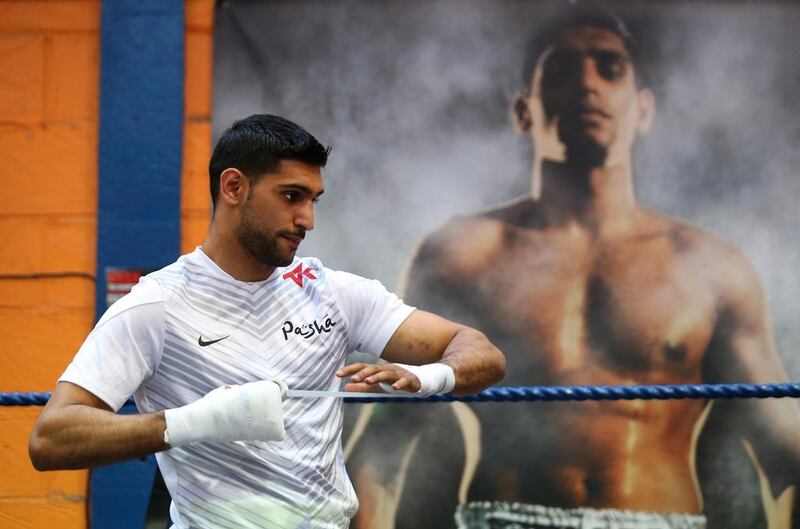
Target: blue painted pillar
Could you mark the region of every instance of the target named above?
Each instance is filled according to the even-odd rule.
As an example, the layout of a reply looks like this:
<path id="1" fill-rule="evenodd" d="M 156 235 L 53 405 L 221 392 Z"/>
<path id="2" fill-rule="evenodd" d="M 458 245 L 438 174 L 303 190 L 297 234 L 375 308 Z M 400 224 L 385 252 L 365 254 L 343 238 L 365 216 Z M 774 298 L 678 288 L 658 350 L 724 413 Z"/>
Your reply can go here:
<path id="1" fill-rule="evenodd" d="M 175 261 L 180 251 L 180 176 L 181 172 L 184 74 L 184 0 L 104 0 L 102 7 L 101 34 L 99 163 L 97 243 L 97 273 L 96 316 L 100 318 L 106 307 L 106 269 L 111 268 L 153 270 Z M 143 527 L 155 471 L 155 459 L 151 456 L 143 460 L 102 467 L 92 472 L 90 484 L 90 512 L 92 529 L 139 529 Z"/>

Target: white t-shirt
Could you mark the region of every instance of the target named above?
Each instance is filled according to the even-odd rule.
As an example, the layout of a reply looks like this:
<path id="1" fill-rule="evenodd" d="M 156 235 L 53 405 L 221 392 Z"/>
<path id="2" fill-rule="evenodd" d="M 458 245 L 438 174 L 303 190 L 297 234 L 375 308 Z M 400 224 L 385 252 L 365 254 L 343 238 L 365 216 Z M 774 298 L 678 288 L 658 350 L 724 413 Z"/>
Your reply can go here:
<path id="1" fill-rule="evenodd" d="M 74 383 L 96 395 L 116 411 L 132 394 L 141 413 L 183 406 L 198 399 L 219 386 L 278 378 L 293 389 L 338 390 L 341 383 L 334 373 L 343 366 L 348 353 L 358 350 L 378 357 L 397 328 L 414 311 L 376 281 L 325 268 L 317 258 L 296 258 L 290 266 L 278 269 L 265 281 L 250 283 L 234 280 L 198 248 L 167 267 L 144 277 L 132 292 L 109 307 L 59 380 Z M 284 400 L 285 440 L 281 442 L 192 443 L 155 454 L 173 501 L 170 512 L 176 528 L 346 528 L 359 505 L 344 466 L 341 444 L 342 400 L 302 398 Z"/>

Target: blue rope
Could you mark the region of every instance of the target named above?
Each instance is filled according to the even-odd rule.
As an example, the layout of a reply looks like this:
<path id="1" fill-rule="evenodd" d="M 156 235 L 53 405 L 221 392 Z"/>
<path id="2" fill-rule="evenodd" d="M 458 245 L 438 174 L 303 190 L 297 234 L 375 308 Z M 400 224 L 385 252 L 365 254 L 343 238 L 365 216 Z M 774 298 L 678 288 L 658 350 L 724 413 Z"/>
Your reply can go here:
<path id="1" fill-rule="evenodd" d="M 344 398 L 345 402 L 450 402 L 454 401 L 471 402 L 567 401 L 632 400 L 706 399 L 769 398 L 800 397 L 800 383 L 781 383 L 779 384 L 713 384 L 691 385 L 644 385 L 622 386 L 538 386 L 494 387 L 475 395 L 467 396 L 457 396 L 446 394 L 434 395 L 426 398 L 404 397 L 373 399 L 352 399 Z M 0 406 L 36 406 L 45 405 L 51 393 L 13 393 L 0 393 Z"/>
<path id="2" fill-rule="evenodd" d="M 7 392 L 5 393 L 0 393 L 0 406 L 42 406 L 46 404 L 52 394 L 47 392 L 31 392 L 27 393 L 15 392 Z"/>

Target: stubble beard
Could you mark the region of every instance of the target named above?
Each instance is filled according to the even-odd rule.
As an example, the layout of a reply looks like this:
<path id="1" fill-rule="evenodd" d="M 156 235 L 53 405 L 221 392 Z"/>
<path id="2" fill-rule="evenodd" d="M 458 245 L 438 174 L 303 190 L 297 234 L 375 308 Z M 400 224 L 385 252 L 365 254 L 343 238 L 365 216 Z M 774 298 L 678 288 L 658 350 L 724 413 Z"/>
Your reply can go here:
<path id="1" fill-rule="evenodd" d="M 260 230 L 253 221 L 249 214 L 249 210 L 245 210 L 240 222 L 236 229 L 236 234 L 239 241 L 242 246 L 262 263 L 268 266 L 275 267 L 281 267 L 290 265 L 294 258 L 294 252 L 282 252 L 279 247 L 278 234 L 274 232 L 270 233 L 266 233 Z"/>

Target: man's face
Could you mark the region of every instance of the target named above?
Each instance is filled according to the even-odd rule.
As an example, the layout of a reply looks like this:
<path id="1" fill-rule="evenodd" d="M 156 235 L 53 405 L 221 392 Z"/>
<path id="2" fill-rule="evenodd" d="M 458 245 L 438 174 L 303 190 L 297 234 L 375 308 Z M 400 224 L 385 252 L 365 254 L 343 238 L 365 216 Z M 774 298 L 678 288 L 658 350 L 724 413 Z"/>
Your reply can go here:
<path id="1" fill-rule="evenodd" d="M 242 207 L 239 223 L 236 228 L 236 234 L 241 244 L 265 265 L 272 266 L 288 266 L 294 258 L 296 251 L 306 232 L 314 228 L 314 204 L 323 191 L 323 186 L 320 168 L 293 160 L 283 160 L 277 171 L 263 175 L 251 186 L 246 200 Z"/>
<path id="2" fill-rule="evenodd" d="M 644 116 L 643 99 L 651 96 L 650 91 L 640 90 L 636 86 L 632 62 L 621 37 L 609 30 L 591 26 L 583 26 L 565 31 L 540 58 L 535 69 L 530 96 L 527 101 L 537 151 L 542 157 L 593 166 L 601 166 L 621 155 L 628 157 L 637 132 L 643 132 L 649 124 L 649 116 Z"/>

